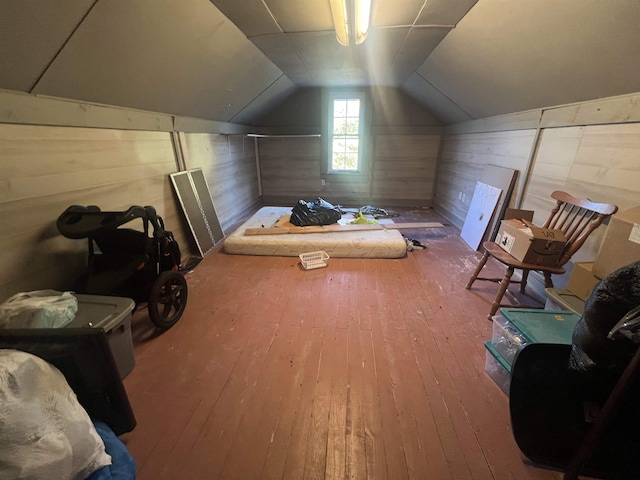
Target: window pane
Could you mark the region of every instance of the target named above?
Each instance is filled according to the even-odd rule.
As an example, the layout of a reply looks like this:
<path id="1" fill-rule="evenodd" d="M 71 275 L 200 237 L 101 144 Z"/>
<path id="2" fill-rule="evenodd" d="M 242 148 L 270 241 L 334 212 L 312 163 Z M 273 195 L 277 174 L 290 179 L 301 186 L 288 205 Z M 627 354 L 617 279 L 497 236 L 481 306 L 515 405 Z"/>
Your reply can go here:
<path id="1" fill-rule="evenodd" d="M 339 117 L 337 118 L 342 118 L 346 117 L 347 113 L 347 103 L 349 103 L 345 100 L 334 100 L 334 110 L 333 114 L 334 118 Z"/>
<path id="2" fill-rule="evenodd" d="M 349 153 L 358 153 L 359 140 L 357 138 L 353 139 L 346 139 L 346 151 Z"/>
<path id="3" fill-rule="evenodd" d="M 351 99 L 346 101 L 347 105 L 346 112 L 347 110 L 347 115 L 350 117 L 359 117 L 360 104 L 360 100 L 358 99 Z"/>
<path id="4" fill-rule="evenodd" d="M 357 170 L 358 166 L 358 139 L 346 139 L 342 138 L 333 140 L 332 163 L 332 170 Z"/>
<path id="5" fill-rule="evenodd" d="M 346 119 L 335 119 L 333 123 L 334 126 L 333 131 L 334 134 L 343 134 L 352 133 L 348 131 L 350 128 Z"/>
<path id="6" fill-rule="evenodd" d="M 345 121 L 346 126 L 345 129 L 345 133 L 351 135 L 358 135 L 359 133 L 359 119 L 355 118 L 354 120 L 350 118 Z"/>
<path id="7" fill-rule="evenodd" d="M 332 170 L 357 170 L 357 154 L 353 153 L 334 153 L 333 157 L 332 166 Z"/>

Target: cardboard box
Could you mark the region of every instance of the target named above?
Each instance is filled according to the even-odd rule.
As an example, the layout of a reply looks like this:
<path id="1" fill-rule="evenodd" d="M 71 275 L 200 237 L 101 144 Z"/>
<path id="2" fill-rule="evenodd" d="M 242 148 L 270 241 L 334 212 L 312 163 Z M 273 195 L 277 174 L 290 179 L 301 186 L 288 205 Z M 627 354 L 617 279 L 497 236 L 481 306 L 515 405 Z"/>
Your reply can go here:
<path id="1" fill-rule="evenodd" d="M 511 208 L 506 208 L 503 220 L 516 219 L 526 221 L 533 222 L 534 211 L 530 210 L 517 209 Z"/>
<path id="2" fill-rule="evenodd" d="M 640 260 L 640 205 L 631 209 L 620 212 L 610 218 L 609 224 L 592 270 L 595 276 L 602 279 L 618 269 L 634 262 Z"/>
<path id="3" fill-rule="evenodd" d="M 583 301 L 587 300 L 600 279 L 595 276 L 592 271 L 594 263 L 592 262 L 582 262 L 578 263 L 575 263 L 573 270 L 568 280 L 567 289 Z"/>
<path id="4" fill-rule="evenodd" d="M 547 266 L 553 266 L 557 264 L 566 246 L 566 238 L 561 230 L 538 227 L 530 223 L 525 223 L 516 219 L 502 220 L 496 241 L 501 247 L 518 260 L 525 263 Z"/>

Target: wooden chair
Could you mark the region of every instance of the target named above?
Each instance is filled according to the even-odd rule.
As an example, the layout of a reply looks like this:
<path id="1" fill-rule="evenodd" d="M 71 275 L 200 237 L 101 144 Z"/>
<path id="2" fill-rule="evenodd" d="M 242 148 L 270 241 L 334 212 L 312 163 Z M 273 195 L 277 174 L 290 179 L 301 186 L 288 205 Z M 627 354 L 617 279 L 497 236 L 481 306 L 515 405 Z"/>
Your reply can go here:
<path id="1" fill-rule="evenodd" d="M 525 292 L 529 271 L 540 271 L 544 276 L 546 289 L 553 287 L 552 274 L 565 274 L 564 266 L 578 249 L 582 246 L 589 235 L 607 218 L 619 209 L 615 204 L 595 203 L 587 199 L 576 198 L 563 191 L 554 191 L 550 196 L 556 200 L 556 204 L 543 227 L 562 230 L 567 240 L 565 250 L 555 266 L 545 266 L 534 264 L 522 263 L 508 253 L 497 243 L 490 241 L 483 243 L 484 254 L 465 288 L 470 289 L 476 280 L 490 281 L 497 282 L 500 286 L 487 316 L 490 320 L 501 306 L 508 306 L 513 307 L 519 305 L 504 305 L 500 303 L 510 283 L 520 283 L 520 293 Z M 490 257 L 494 258 L 507 267 L 504 278 L 484 278 L 478 276 Z M 515 269 L 522 270 L 521 281 L 516 281 L 511 279 Z"/>

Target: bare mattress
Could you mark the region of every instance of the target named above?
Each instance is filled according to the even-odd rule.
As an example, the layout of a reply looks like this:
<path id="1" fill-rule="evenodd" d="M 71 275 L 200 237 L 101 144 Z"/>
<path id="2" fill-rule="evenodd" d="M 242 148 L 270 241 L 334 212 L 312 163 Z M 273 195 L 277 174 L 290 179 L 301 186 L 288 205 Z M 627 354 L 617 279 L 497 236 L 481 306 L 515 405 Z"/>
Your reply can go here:
<path id="1" fill-rule="evenodd" d="M 279 256 L 297 256 L 301 254 L 321 250 L 327 252 L 330 257 L 338 258 L 345 257 L 372 258 L 396 258 L 403 257 L 406 253 L 406 242 L 399 230 L 382 230 L 317 233 L 294 233 L 275 235 L 244 235 L 246 228 L 273 227 L 282 217 L 291 213 L 292 207 L 279 207 L 267 206 L 262 208 L 224 240 L 224 251 L 229 254 Z"/>

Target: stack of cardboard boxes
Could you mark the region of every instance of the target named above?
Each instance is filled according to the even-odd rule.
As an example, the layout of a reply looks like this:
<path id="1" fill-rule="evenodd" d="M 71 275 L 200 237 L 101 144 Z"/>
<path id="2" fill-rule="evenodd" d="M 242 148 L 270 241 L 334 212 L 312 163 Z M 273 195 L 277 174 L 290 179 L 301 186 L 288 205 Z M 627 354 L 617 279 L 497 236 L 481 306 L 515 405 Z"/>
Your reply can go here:
<path id="1" fill-rule="evenodd" d="M 574 268 L 567 285 L 567 289 L 583 300 L 587 300 L 599 281 L 620 268 L 640 260 L 640 206 L 617 213 L 611 217 L 602 243 L 597 256 L 594 262 L 582 263 L 575 263 Z"/>

